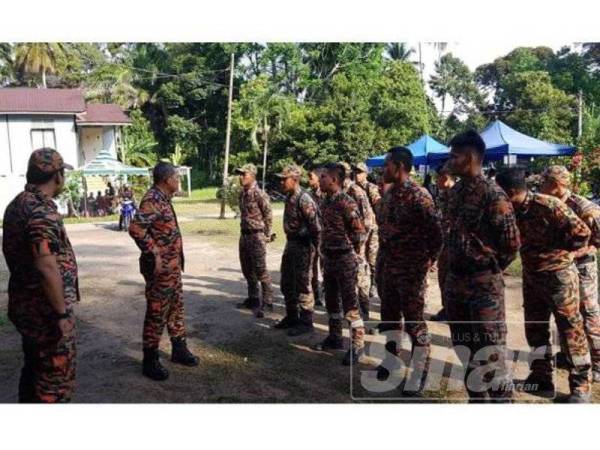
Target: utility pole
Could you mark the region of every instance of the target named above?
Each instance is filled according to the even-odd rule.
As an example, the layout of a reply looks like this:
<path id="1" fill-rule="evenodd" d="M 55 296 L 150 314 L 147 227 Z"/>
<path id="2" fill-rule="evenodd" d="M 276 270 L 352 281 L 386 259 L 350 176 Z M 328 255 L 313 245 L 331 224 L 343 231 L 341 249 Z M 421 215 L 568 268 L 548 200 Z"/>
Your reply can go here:
<path id="1" fill-rule="evenodd" d="M 221 201 L 220 219 L 225 219 L 225 205 L 226 201 L 225 196 L 225 187 L 227 186 L 229 173 L 229 156 L 230 144 L 231 122 L 232 104 L 234 65 L 234 53 L 231 54 L 229 87 L 228 98 L 228 110 L 226 132 L 225 153 L 223 175 L 223 193 Z"/>
<path id="2" fill-rule="evenodd" d="M 583 115 L 582 117 L 583 111 L 583 99 L 582 90 L 579 90 L 578 101 L 578 138 L 582 137 Z"/>

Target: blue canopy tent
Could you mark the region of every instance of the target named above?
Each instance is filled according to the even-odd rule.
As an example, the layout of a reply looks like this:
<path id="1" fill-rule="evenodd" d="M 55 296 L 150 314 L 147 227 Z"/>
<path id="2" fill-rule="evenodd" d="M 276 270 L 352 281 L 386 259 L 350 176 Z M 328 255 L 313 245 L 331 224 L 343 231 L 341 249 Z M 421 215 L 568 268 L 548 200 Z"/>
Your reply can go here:
<path id="1" fill-rule="evenodd" d="M 429 135 L 425 134 L 418 139 L 407 146 L 407 147 L 411 152 L 413 156 L 413 162 L 415 167 L 419 167 L 421 165 L 431 165 L 430 159 L 429 155 L 439 155 L 446 154 L 450 151 L 448 148 L 431 137 Z M 384 163 L 384 161 L 386 154 L 369 158 L 366 163 L 369 168 L 382 167 Z"/>
<path id="2" fill-rule="evenodd" d="M 511 155 L 528 158 L 532 157 L 549 156 L 565 156 L 572 155 L 577 149 L 573 146 L 546 142 L 526 135 L 515 130 L 498 120 L 497 120 L 488 125 L 480 134 L 486 144 L 486 159 L 491 160 L 498 160 Z"/>
<path id="3" fill-rule="evenodd" d="M 576 148 L 572 146 L 559 144 L 549 143 L 526 135 L 515 130 L 498 120 L 496 120 L 487 126 L 480 134 L 486 145 L 486 161 L 494 161 L 506 159 L 509 163 L 517 159 L 546 156 L 564 156 L 571 155 L 575 152 Z M 429 158 L 431 162 L 436 161 L 439 163 L 448 158 L 448 154 L 439 153 L 441 154 L 430 154 Z"/>

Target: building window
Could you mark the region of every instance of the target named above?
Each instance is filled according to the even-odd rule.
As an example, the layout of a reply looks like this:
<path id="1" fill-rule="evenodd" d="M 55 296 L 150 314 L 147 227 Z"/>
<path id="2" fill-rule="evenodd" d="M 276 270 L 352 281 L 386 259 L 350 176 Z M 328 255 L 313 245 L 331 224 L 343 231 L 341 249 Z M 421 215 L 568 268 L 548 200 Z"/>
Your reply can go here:
<path id="1" fill-rule="evenodd" d="M 32 151 L 36 150 L 36 149 L 49 147 L 50 148 L 56 149 L 55 131 L 51 128 L 40 128 L 38 129 L 31 129 L 31 133 Z"/>

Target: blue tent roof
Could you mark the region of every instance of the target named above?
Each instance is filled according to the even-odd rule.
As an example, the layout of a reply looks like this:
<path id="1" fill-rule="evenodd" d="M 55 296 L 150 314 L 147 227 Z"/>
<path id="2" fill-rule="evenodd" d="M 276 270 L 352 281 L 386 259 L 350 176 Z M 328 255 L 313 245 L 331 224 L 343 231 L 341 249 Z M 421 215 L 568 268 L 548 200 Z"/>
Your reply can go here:
<path id="1" fill-rule="evenodd" d="M 413 162 L 416 167 L 429 164 L 429 155 L 432 154 L 434 155 L 448 153 L 449 149 L 445 146 L 426 134 L 418 139 L 407 146 L 407 147 L 411 152 L 413 156 Z M 372 168 L 377 167 L 382 167 L 386 154 L 369 158 L 366 163 L 368 167 Z"/>
<path id="2" fill-rule="evenodd" d="M 550 143 L 528 136 L 513 129 L 502 122 L 498 120 L 493 122 L 485 129 L 480 134 L 486 144 L 486 158 L 491 159 L 498 159 L 505 155 L 514 155 L 526 157 L 547 156 L 558 156 L 571 155 L 576 151 L 575 147 L 567 145 Z"/>
<path id="3" fill-rule="evenodd" d="M 560 156 L 571 155 L 575 152 L 576 148 L 572 146 L 559 144 L 550 143 L 528 136 L 513 129 L 502 122 L 498 120 L 488 125 L 480 134 L 486 145 L 486 160 L 497 160 L 501 159 L 506 155 L 515 155 L 519 158 L 525 158 L 545 156 Z M 440 162 L 448 157 L 447 154 L 430 154 L 428 157 L 430 163 L 436 160 Z"/>

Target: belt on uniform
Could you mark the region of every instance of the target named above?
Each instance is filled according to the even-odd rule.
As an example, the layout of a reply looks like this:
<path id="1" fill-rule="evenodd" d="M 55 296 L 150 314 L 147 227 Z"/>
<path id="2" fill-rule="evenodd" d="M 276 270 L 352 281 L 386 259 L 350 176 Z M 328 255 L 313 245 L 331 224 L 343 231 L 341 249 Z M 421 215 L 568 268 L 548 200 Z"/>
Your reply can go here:
<path id="1" fill-rule="evenodd" d="M 298 236 L 288 235 L 286 239 L 290 242 L 294 242 L 306 245 L 310 245 L 312 242 L 310 236 Z"/>
<path id="2" fill-rule="evenodd" d="M 582 264 L 591 263 L 596 261 L 596 256 L 591 254 L 589 254 L 577 259 L 576 261 L 575 261 L 577 265 Z"/>
<path id="3" fill-rule="evenodd" d="M 244 235 L 250 235 L 255 234 L 262 233 L 265 231 L 263 230 L 241 230 L 241 234 Z"/>
<path id="4" fill-rule="evenodd" d="M 322 249 L 322 252 L 325 256 L 330 257 L 334 257 L 344 255 L 349 253 L 353 250 L 349 248 L 345 249 Z"/>

